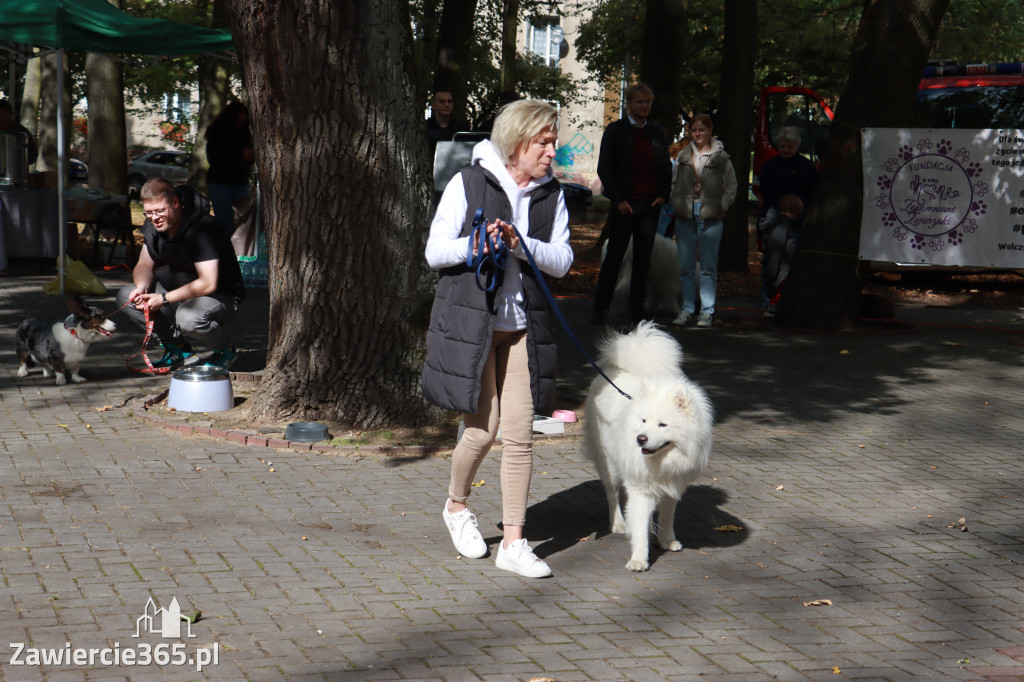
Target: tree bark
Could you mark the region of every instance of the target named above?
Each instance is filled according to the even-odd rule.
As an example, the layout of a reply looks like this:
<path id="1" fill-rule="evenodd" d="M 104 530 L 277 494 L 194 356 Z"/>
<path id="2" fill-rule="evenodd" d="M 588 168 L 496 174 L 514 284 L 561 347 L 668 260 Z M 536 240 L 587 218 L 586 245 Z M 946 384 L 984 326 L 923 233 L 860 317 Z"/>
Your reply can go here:
<path id="1" fill-rule="evenodd" d="M 41 57 L 40 99 L 38 135 L 39 156 L 37 162 L 37 170 L 44 171 L 60 170 L 66 175 L 68 168 L 59 169 L 58 160 L 57 118 L 58 108 L 58 77 L 64 78 L 64 100 L 65 158 L 68 158 L 71 135 L 71 105 L 70 101 L 71 83 L 65 55 L 63 74 L 57 74 L 57 55 L 52 53 Z"/>
<path id="2" fill-rule="evenodd" d="M 725 32 L 720 90 L 721 104 L 714 133 L 722 140 L 731 158 L 737 176 L 738 192 L 736 200 L 725 216 L 723 237 L 719 252 L 719 270 L 726 272 L 747 272 L 749 235 L 747 196 L 748 181 L 750 170 L 750 132 L 753 128 L 753 111 L 750 105 L 754 100 L 754 70 L 757 34 L 757 0 L 725 0 Z"/>
<path id="3" fill-rule="evenodd" d="M 249 413 L 252 420 L 331 420 L 362 428 L 420 424 L 436 413 L 423 400 L 419 387 L 430 292 L 423 253 L 429 205 L 426 136 L 414 100 L 407 59 L 410 46 L 407 9 L 402 0 L 230 0 L 232 21 L 250 107 L 269 241 L 270 330 L 266 373 Z"/>
<path id="4" fill-rule="evenodd" d="M 38 142 L 41 72 L 41 58 L 36 57 L 28 60 L 26 64 L 26 72 L 23 90 L 21 97 L 20 119 L 21 125 L 26 127 Z"/>
<path id="5" fill-rule="evenodd" d="M 469 52 L 475 35 L 473 28 L 477 1 L 473 0 L 445 0 L 440 21 L 435 59 L 434 92 L 446 90 L 452 92 L 454 101 L 453 117 L 462 121 L 466 120 L 466 100 L 468 89 L 466 79 L 466 66 L 469 60 Z"/>
<path id="6" fill-rule="evenodd" d="M 501 68 L 500 91 L 515 90 L 518 82 L 516 63 L 516 39 L 519 26 L 518 22 L 519 16 L 520 0 L 503 0 L 503 31 L 501 57 Z"/>
<path id="7" fill-rule="evenodd" d="M 205 56 L 199 59 L 198 70 L 198 82 L 200 105 L 197 120 L 195 142 L 190 160 L 189 173 L 189 184 L 195 187 L 202 192 L 206 193 L 206 176 L 209 166 L 206 154 L 205 131 L 218 113 L 224 109 L 228 102 L 229 89 L 229 72 L 228 63 L 222 58 L 211 56 Z M 212 28 L 228 28 L 228 19 L 227 0 L 213 0 L 213 15 Z M 199 0 L 197 10 L 204 15 L 209 4 L 209 0 Z"/>
<path id="8" fill-rule="evenodd" d="M 871 0 L 866 6 L 852 50 L 850 74 L 838 104 L 825 157 L 801 232 L 800 243 L 778 307 L 776 321 L 781 325 L 835 330 L 849 327 L 856 318 L 861 287 L 858 256 L 863 193 L 861 129 L 865 127 L 901 127 L 911 120 L 919 80 L 949 0 Z"/>
<path id="9" fill-rule="evenodd" d="M 646 0 L 645 22 L 640 64 L 640 80 L 652 88 L 655 94 L 650 119 L 665 130 L 670 140 L 675 140 L 681 129 L 679 108 L 682 97 L 682 82 L 680 76 L 685 66 L 682 59 L 683 48 L 687 39 L 687 22 L 688 0 Z"/>
<path id="10" fill-rule="evenodd" d="M 123 93 L 123 68 L 121 63 L 103 55 L 90 53 L 86 57 L 86 78 L 88 107 L 89 188 L 101 188 L 113 194 L 122 195 L 127 194 L 127 165 L 126 123 Z"/>

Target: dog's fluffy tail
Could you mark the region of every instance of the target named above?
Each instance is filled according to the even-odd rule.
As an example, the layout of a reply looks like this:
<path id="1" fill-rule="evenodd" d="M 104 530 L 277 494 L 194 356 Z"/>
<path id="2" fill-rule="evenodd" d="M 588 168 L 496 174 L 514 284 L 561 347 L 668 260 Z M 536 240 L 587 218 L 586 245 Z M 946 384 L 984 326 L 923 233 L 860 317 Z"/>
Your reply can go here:
<path id="1" fill-rule="evenodd" d="M 677 340 L 652 322 L 645 321 L 640 323 L 633 331 L 627 334 L 612 333 L 598 343 L 599 362 L 606 368 L 617 368 L 638 376 L 655 376 L 674 375 L 679 372 L 683 359 L 683 351 Z"/>

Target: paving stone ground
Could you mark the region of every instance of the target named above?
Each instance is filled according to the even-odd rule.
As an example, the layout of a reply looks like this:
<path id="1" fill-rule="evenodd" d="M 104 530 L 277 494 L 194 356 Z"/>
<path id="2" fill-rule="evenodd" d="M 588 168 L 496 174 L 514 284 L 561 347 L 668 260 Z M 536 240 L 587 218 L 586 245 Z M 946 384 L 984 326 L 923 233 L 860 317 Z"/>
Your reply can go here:
<path id="1" fill-rule="evenodd" d="M 128 374 L 123 363 L 141 337 L 126 326 L 110 344 L 93 347 L 82 385 L 59 387 L 37 374 L 18 380 L 13 338 L 18 322 L 29 314 L 61 320 L 63 303 L 40 292 L 46 275 L 0 278 L 0 680 L 40 680 L 576 680 L 1024 680 L 1024 362 L 1024 311 L 899 307 L 895 322 L 841 335 L 774 332 L 740 302 L 724 302 L 720 328 L 680 331 L 689 375 L 706 388 L 716 407 L 715 446 L 708 474 L 686 492 L 675 523 L 684 551 L 654 554 L 649 573 L 626 572 L 627 541 L 607 533 L 604 496 L 575 439 L 547 440 L 538 445 L 526 535 L 555 573 L 550 580 L 530 580 L 496 569 L 492 559 L 458 559 L 439 519 L 450 464 L 444 457 L 274 450 L 160 429 L 133 417 L 126 401 L 158 391 L 168 379 Z M 484 463 L 471 502 L 492 547 L 501 535 L 497 452 Z M 261 368 L 266 344 L 266 293 L 248 300 L 238 342 L 247 351 L 237 369 Z M 140 627 L 149 598 L 165 609 L 176 599 L 183 613 L 203 612 L 190 633 L 166 638 Z M 579 400 L 592 372 L 566 342 L 562 344 L 563 395 Z M 40 663 L 31 657 L 116 648 L 121 665 Z M 125 661 L 150 651 L 186 660 L 216 652 L 218 660 L 203 667 Z M 563 309 L 591 345 L 586 301 L 566 300 Z M 105 306 L 125 276 L 113 273 Z"/>

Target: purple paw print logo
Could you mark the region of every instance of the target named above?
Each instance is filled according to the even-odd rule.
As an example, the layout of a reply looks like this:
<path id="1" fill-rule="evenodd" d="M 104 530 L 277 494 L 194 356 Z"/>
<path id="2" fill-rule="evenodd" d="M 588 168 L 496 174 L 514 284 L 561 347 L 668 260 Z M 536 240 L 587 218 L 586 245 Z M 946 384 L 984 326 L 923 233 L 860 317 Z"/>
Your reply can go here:
<path id="1" fill-rule="evenodd" d="M 895 157 L 890 157 L 885 161 L 884 167 L 887 172 L 892 174 L 896 172 L 899 168 L 901 164 Z"/>
<path id="2" fill-rule="evenodd" d="M 943 249 L 944 243 L 940 236 L 929 240 L 929 246 L 933 252 L 938 252 Z"/>
<path id="3" fill-rule="evenodd" d="M 957 161 L 963 164 L 968 162 L 970 158 L 970 151 L 965 148 L 960 148 L 955 152 L 954 157 Z"/>
<path id="4" fill-rule="evenodd" d="M 970 212 L 974 213 L 977 217 L 985 214 L 987 209 L 985 202 L 979 200 L 972 203 L 970 208 Z"/>
<path id="5" fill-rule="evenodd" d="M 981 197 L 985 196 L 989 190 L 989 184 L 983 181 L 979 181 L 974 184 L 974 192 L 976 196 Z"/>
<path id="6" fill-rule="evenodd" d="M 889 176 L 881 176 L 877 179 L 876 183 L 879 188 L 883 190 L 887 190 L 891 188 L 892 180 Z"/>
<path id="7" fill-rule="evenodd" d="M 958 231 L 954 229 L 947 236 L 950 246 L 957 246 L 961 244 L 963 237 Z"/>
<path id="8" fill-rule="evenodd" d="M 947 156 L 949 152 L 952 148 L 952 142 L 948 140 L 943 139 L 939 141 L 937 149 L 938 154 L 945 156 Z"/>
<path id="9" fill-rule="evenodd" d="M 924 244 L 925 238 L 924 236 L 919 234 L 915 234 L 909 243 L 911 247 L 916 250 L 922 250 Z"/>
<path id="10" fill-rule="evenodd" d="M 976 177 L 982 174 L 982 167 L 980 163 L 976 162 L 972 162 L 965 165 L 965 171 L 969 177 Z"/>
<path id="11" fill-rule="evenodd" d="M 891 227 L 899 224 L 897 217 L 893 212 L 886 212 L 882 217 L 883 224 L 887 227 Z"/>
<path id="12" fill-rule="evenodd" d="M 913 148 L 909 145 L 904 144 L 900 146 L 897 152 L 898 157 L 904 162 L 908 161 L 915 156 Z"/>
<path id="13" fill-rule="evenodd" d="M 893 237 L 898 241 L 906 241 L 909 235 L 909 231 L 901 226 L 896 226 L 893 230 Z"/>
<path id="14" fill-rule="evenodd" d="M 889 204 L 889 200 L 888 195 L 883 193 L 878 195 L 875 200 L 875 205 L 881 209 L 885 209 Z"/>
<path id="15" fill-rule="evenodd" d="M 968 218 L 963 221 L 962 225 L 962 229 L 967 233 L 973 234 L 978 228 L 978 224 L 974 218 Z"/>
<path id="16" fill-rule="evenodd" d="M 932 141 L 928 138 L 923 138 L 918 142 L 917 147 L 919 153 L 923 154 L 931 152 L 933 145 Z"/>

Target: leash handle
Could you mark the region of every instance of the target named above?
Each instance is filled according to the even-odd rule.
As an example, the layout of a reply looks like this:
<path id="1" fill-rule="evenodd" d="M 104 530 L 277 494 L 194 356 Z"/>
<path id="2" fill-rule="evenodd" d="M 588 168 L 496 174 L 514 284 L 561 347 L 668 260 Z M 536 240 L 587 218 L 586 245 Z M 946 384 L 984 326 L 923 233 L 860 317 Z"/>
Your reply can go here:
<path id="1" fill-rule="evenodd" d="M 508 250 L 500 235 L 493 241 L 487 231 L 487 222 L 483 214 L 483 208 L 477 208 L 474 218 L 467 248 L 466 266 L 476 270 L 476 285 L 482 290 L 488 292 L 494 291 L 500 284 L 502 278 L 501 273 L 507 266 Z M 474 244 L 478 245 L 477 252 L 474 255 Z M 480 284 L 482 275 L 486 284 Z"/>
<path id="2" fill-rule="evenodd" d="M 157 375 L 170 373 L 173 367 L 159 368 L 154 367 L 146 351 L 146 348 L 152 335 L 154 324 L 150 316 L 149 308 L 145 307 L 143 310 L 145 321 L 145 327 L 146 331 L 140 352 L 128 357 L 126 361 L 127 368 L 131 371 L 147 374 Z M 131 359 L 141 356 L 146 366 L 146 369 L 138 369 L 131 366 Z M 128 305 L 126 302 L 125 306 L 120 307 L 117 312 Z"/>
<path id="3" fill-rule="evenodd" d="M 583 356 L 594 368 L 617 392 L 628 400 L 633 400 L 631 396 L 618 387 L 606 374 L 586 350 L 571 329 L 549 289 L 542 273 L 536 263 L 519 230 L 513 224 L 513 229 L 542 290 L 551 306 L 557 318 L 573 343 Z"/>

